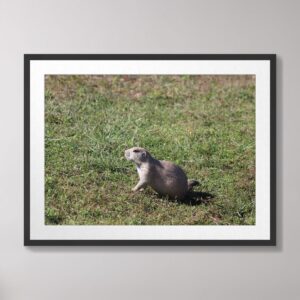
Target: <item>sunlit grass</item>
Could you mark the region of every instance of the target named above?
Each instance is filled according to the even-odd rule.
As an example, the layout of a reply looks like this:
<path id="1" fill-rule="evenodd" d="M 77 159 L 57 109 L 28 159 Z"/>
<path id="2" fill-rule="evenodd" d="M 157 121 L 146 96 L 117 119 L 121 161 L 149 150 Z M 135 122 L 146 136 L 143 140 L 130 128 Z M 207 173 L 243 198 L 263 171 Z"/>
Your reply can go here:
<path id="1" fill-rule="evenodd" d="M 45 219 L 48 224 L 255 224 L 255 92 L 254 79 L 250 76 L 82 76 L 48 76 L 46 80 L 45 103 L 46 130 L 45 135 L 46 175 L 46 204 Z M 214 199 L 205 204 L 190 205 L 158 197 L 151 189 L 133 195 L 131 188 L 139 181 L 134 165 L 124 159 L 124 150 L 133 146 L 141 146 L 149 150 L 152 155 L 158 159 L 170 160 L 180 165 L 186 172 L 189 178 L 198 179 L 201 183 L 197 190 L 214 194 Z"/>

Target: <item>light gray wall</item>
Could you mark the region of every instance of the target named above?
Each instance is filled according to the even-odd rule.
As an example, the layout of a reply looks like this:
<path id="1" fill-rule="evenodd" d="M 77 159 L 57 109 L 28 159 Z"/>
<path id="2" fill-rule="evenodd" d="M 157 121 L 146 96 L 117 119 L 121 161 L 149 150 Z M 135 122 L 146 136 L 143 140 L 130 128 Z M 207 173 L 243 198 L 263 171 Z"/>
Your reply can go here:
<path id="1" fill-rule="evenodd" d="M 0 166 L 0 300 L 47 299 L 250 299 L 300 299 L 299 274 L 299 227 L 300 223 L 299 212 L 300 207 L 299 190 L 299 119 L 300 101 L 299 97 L 300 9 L 299 1 L 235 0 L 220 1 L 212 0 L 199 1 L 157 0 L 103 1 L 99 0 L 81 1 L 53 0 L 35 1 L 0 0 Z M 277 184 L 278 198 L 278 246 L 274 248 L 258 247 L 159 247 L 155 248 L 119 247 L 45 247 L 23 248 L 23 53 L 278 53 L 278 145 L 278 180 Z"/>

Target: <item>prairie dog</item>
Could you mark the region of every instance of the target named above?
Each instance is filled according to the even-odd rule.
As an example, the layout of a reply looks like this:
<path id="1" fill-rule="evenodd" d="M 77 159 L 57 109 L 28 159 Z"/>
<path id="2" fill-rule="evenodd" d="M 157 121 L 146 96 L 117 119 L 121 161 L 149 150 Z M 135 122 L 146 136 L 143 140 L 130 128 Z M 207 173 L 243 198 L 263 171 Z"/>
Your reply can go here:
<path id="1" fill-rule="evenodd" d="M 188 191 L 190 191 L 194 186 L 199 184 L 199 182 L 192 180 L 188 180 L 186 175 L 184 171 L 178 166 L 171 162 L 162 160 L 164 161 L 157 160 L 151 156 L 149 152 L 143 148 L 138 147 L 135 147 L 125 150 L 125 157 L 126 159 L 135 163 L 139 177 L 139 181 L 132 191 L 137 191 L 149 185 L 160 195 L 167 195 L 171 197 L 171 198 L 180 199 L 184 198 Z"/>

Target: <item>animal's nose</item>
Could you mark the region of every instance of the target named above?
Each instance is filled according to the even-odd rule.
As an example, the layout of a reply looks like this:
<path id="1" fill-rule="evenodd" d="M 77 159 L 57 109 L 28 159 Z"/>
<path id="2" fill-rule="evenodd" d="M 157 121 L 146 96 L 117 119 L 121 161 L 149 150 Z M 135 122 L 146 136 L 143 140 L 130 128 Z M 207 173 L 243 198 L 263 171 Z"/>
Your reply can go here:
<path id="1" fill-rule="evenodd" d="M 128 151 L 129 150 L 125 150 L 124 152 L 124 156 L 127 158 L 128 158 L 128 154 L 129 156 Z"/>

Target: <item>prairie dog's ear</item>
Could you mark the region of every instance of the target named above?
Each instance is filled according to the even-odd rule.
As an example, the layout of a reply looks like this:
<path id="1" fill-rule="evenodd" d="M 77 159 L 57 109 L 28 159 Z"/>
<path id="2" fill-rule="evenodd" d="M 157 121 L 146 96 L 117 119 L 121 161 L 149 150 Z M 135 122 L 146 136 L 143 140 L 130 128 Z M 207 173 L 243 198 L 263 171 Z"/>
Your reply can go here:
<path id="1" fill-rule="evenodd" d="M 147 152 L 145 151 L 144 150 L 141 154 L 142 159 L 146 159 L 147 157 Z"/>

